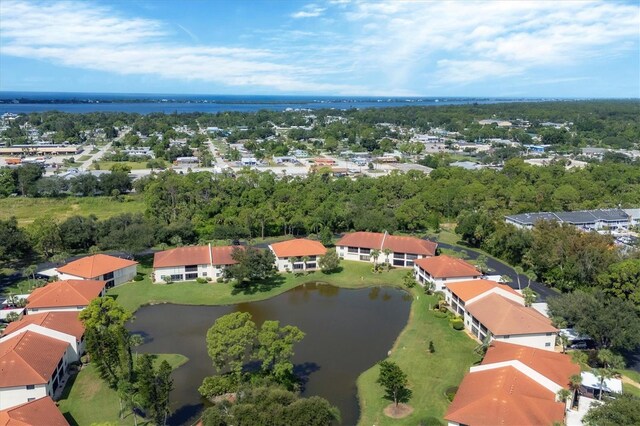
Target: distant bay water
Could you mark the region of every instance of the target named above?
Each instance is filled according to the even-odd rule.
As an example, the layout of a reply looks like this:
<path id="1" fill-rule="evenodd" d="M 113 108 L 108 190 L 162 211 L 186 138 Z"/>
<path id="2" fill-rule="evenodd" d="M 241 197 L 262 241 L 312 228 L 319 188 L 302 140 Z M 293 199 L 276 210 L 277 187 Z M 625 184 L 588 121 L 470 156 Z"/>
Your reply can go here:
<path id="1" fill-rule="evenodd" d="M 278 111 L 308 109 L 328 109 L 345 110 L 349 109 L 452 105 L 504 103 L 511 102 L 538 102 L 548 99 L 520 98 L 429 97 L 356 97 L 320 96 L 217 95 L 123 94 L 43 92 L 0 92 L 0 115 L 7 112 L 16 113 L 25 113 L 49 111 L 55 110 L 72 113 L 107 112 L 120 112 L 145 114 L 154 113 L 188 113 L 199 112 L 214 113 L 227 111 L 254 112 L 264 109 Z"/>

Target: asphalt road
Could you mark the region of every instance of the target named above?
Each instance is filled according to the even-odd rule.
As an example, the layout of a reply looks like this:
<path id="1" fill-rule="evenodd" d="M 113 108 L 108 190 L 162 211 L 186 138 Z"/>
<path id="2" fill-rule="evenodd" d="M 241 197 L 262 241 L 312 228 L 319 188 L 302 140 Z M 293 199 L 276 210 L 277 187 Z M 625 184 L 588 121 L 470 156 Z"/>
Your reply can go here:
<path id="1" fill-rule="evenodd" d="M 508 285 L 517 290 L 518 288 L 518 276 L 521 288 L 525 288 L 528 284 L 538 295 L 536 302 L 545 302 L 548 297 L 551 297 L 560 294 L 539 282 L 531 280 L 526 276 L 518 273 L 511 267 L 504 264 L 489 256 L 487 256 L 487 267 L 492 271 L 491 275 L 508 275 L 513 281 Z M 446 243 L 438 242 L 438 247 L 451 250 L 461 253 L 464 253 L 467 258 L 473 260 L 477 259 L 480 255 L 478 252 L 458 246 L 451 245 Z"/>

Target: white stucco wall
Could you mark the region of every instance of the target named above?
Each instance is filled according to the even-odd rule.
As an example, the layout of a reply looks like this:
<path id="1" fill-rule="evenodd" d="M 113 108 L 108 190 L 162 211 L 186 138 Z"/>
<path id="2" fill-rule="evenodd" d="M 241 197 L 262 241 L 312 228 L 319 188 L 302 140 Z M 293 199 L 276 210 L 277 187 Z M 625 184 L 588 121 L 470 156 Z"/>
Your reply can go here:
<path id="1" fill-rule="evenodd" d="M 319 269 L 318 262 L 321 256 L 315 256 L 315 261 L 313 256 L 310 256 L 309 261 L 305 264 L 301 259 L 296 262 L 295 261 L 295 265 L 300 267 L 300 269 L 293 269 L 292 263 L 291 263 L 289 258 L 284 257 L 276 258 L 276 267 L 279 272 L 291 271 L 294 272 L 299 272 L 307 270 L 315 270 Z M 315 264 L 315 267 L 312 266 Z"/>
<path id="2" fill-rule="evenodd" d="M 47 390 L 50 389 L 50 385 L 37 385 L 32 389 L 27 391 L 26 386 L 0 388 L 0 410 L 7 409 L 28 402 L 29 398 L 39 399 L 48 395 Z"/>
<path id="3" fill-rule="evenodd" d="M 515 335 L 510 335 L 508 338 L 504 336 L 494 335 L 493 339 L 498 341 L 515 344 L 536 348 L 550 351 L 554 351 L 555 346 L 556 334 L 554 333 L 541 333 L 539 334 Z"/>
<path id="4" fill-rule="evenodd" d="M 34 313 L 53 312 L 70 312 L 79 311 L 83 310 L 86 306 L 76 306 L 72 307 L 57 307 L 35 308 L 27 308 L 27 313 L 30 314 Z"/>

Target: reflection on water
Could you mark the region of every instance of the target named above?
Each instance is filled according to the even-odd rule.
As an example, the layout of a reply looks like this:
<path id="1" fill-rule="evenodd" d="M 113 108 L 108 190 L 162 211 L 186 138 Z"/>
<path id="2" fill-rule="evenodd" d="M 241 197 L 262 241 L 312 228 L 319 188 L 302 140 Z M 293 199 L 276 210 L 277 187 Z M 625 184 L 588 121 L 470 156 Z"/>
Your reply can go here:
<path id="1" fill-rule="evenodd" d="M 211 361 L 207 354 L 205 338 L 206 332 L 217 318 L 234 311 L 249 312 L 257 324 L 270 320 L 279 320 L 282 325 L 290 324 L 298 327 L 307 334 L 304 340 L 296 346 L 296 353 L 293 359 L 296 372 L 303 380 L 305 396 L 318 395 L 326 398 L 341 410 L 343 424 L 351 425 L 357 422 L 359 412 L 356 391 L 356 379 L 364 371 L 385 357 L 408 318 L 411 296 L 401 290 L 379 287 L 356 290 L 348 290 L 320 283 L 308 283 L 268 300 L 227 306 L 192 306 L 167 304 L 143 307 L 135 313 L 136 320 L 127 326 L 132 332 L 144 334 L 145 343 L 136 349 L 142 353 L 181 353 L 189 358 L 189 362 L 173 373 L 175 391 L 171 395 L 174 412 L 169 424 L 186 424 L 201 412 L 204 402 L 196 390 L 204 377 L 213 374 Z"/>

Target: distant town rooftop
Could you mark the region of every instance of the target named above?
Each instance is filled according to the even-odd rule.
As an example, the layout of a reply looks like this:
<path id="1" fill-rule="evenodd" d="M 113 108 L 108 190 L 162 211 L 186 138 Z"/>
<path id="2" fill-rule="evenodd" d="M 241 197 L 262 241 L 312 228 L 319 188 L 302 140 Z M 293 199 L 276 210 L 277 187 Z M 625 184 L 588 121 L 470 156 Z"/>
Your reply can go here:
<path id="1" fill-rule="evenodd" d="M 531 226 L 540 220 L 555 221 L 564 222 L 576 225 L 587 223 L 600 222 L 612 222 L 625 221 L 629 219 L 629 215 L 622 209 L 599 209 L 597 210 L 585 210 L 569 212 L 543 212 L 527 213 L 505 216 L 507 221 L 514 222 L 523 225 Z"/>

